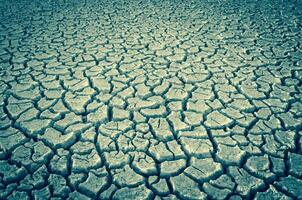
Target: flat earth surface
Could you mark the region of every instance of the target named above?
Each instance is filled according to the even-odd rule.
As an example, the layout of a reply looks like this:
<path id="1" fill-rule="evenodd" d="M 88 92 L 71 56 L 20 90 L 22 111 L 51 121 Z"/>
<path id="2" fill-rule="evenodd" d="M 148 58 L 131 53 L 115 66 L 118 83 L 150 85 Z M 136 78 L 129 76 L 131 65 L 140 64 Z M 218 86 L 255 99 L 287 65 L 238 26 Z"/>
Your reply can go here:
<path id="1" fill-rule="evenodd" d="M 302 60 L 301 1 L 243 1 L 231 0 L 209 1 L 202 0 L 122 1 L 59 1 L 8 1 L 0 0 L 0 7 L 0 100 L 0 199 L 50 199 L 54 200 L 65 199 L 157 199 L 302 199 Z"/>

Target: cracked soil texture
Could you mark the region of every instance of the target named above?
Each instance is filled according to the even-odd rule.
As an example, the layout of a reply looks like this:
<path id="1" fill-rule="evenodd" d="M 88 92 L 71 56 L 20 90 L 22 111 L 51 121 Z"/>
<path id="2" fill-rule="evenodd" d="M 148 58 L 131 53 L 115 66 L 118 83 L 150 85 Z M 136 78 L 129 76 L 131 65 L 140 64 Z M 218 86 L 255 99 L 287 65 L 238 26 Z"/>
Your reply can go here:
<path id="1" fill-rule="evenodd" d="M 0 7 L 0 122 L 0 199 L 15 200 L 39 199 L 44 200 L 74 199 L 78 200 L 95 199 L 136 200 L 153 199 L 157 200 L 196 199 L 266 199 L 302 199 L 302 2 L 298 0 L 191 0 L 78 0 L 14 0 L 0 0 Z"/>

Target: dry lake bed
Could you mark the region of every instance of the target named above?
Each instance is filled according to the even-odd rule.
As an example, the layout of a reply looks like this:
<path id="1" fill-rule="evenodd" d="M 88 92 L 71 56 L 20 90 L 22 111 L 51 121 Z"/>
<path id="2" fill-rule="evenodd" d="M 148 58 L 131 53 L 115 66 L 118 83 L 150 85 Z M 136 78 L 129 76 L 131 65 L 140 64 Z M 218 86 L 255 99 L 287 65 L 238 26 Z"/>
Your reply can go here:
<path id="1" fill-rule="evenodd" d="M 302 0 L 128 0 L 0 0 L 0 199 L 15 200 L 39 199 L 44 200 L 72 199 L 76 200 L 103 199 L 129 200 L 224 199 L 236 200 L 245 199 L 297 199 L 302 199 Z"/>

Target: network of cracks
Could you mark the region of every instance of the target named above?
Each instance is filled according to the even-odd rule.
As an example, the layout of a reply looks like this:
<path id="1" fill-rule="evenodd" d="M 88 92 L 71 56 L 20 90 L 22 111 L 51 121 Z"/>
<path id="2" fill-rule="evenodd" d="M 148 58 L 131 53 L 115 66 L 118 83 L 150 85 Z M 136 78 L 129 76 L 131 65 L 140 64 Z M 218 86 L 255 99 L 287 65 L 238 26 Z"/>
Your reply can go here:
<path id="1" fill-rule="evenodd" d="M 74 199 L 139 199 L 171 200 L 176 199 L 302 199 L 302 33 L 301 24 L 302 8 L 298 1 L 185 0 L 107 1 L 80 0 L 42 1 L 3 1 L 0 6 L 0 93 L 0 199 L 16 200 L 37 199 L 45 200 Z"/>

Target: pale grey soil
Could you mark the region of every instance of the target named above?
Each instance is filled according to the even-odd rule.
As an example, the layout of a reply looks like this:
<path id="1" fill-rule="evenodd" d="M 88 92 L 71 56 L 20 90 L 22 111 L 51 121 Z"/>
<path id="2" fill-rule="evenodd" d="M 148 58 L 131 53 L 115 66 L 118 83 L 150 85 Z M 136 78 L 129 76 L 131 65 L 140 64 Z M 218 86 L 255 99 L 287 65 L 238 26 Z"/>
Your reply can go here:
<path id="1" fill-rule="evenodd" d="M 0 7 L 0 108 L 0 199 L 50 199 L 54 200 L 65 199 L 219 199 L 302 199 L 302 38 L 301 24 L 302 14 L 302 1 L 204 0 L 183 1 L 161 0 L 131 1 L 64 0 L 52 1 L 0 0 Z"/>

